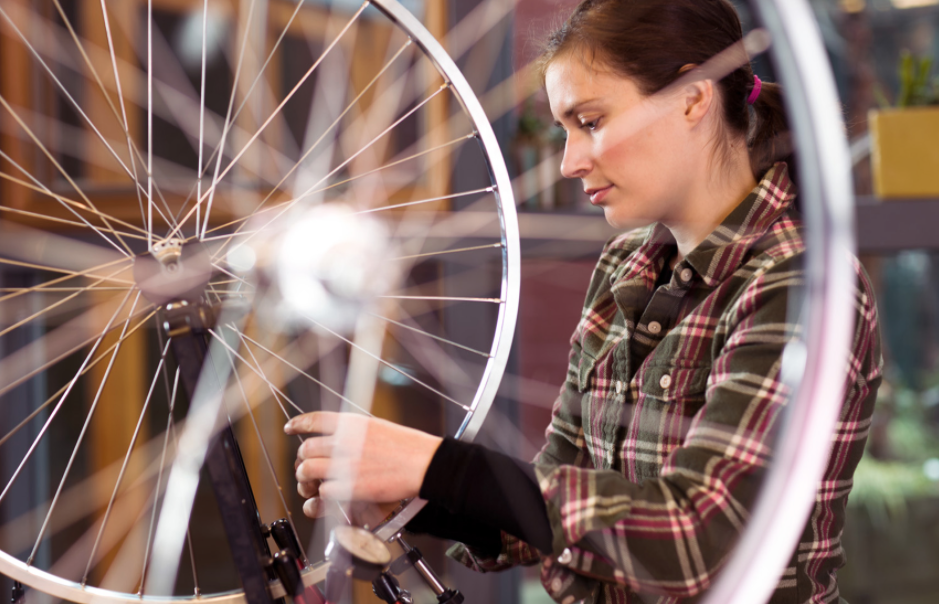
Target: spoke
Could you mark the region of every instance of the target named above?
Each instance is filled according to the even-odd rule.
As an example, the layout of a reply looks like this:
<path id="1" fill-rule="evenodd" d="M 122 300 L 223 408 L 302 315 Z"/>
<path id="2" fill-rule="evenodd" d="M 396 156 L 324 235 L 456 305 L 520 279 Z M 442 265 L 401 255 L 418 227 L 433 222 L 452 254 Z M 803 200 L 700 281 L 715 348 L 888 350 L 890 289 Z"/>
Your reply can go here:
<path id="1" fill-rule="evenodd" d="M 241 42 L 241 46 L 225 121 L 224 127 L 219 145 L 219 151 L 216 158 L 216 165 L 212 183 L 208 195 L 208 200 L 206 204 L 204 220 L 205 224 L 202 230 L 202 237 L 204 237 L 209 220 L 215 193 L 217 186 L 224 174 L 220 174 L 221 164 L 228 134 L 231 128 L 233 110 L 243 65 L 244 56 L 248 45 L 248 37 L 250 33 L 252 21 L 254 17 L 255 0 L 251 0 L 246 21 L 244 37 Z M 200 208 L 202 201 L 201 195 L 197 200 L 195 208 Z M 199 225 L 195 224 L 197 236 L 199 231 Z M 240 154 L 232 163 L 242 156 Z"/>
<path id="2" fill-rule="evenodd" d="M 31 564 L 39 547 L 64 486 L 94 414 L 120 349 L 120 345 L 113 351 L 102 379 L 70 457 L 41 527 L 32 551 L 27 560 L 27 566 Z M 131 320 L 129 316 L 124 324 L 121 335 L 122 338 L 127 332 Z M 140 300 L 141 293 L 138 292 L 130 312 L 131 316 Z"/>
<path id="3" fill-rule="evenodd" d="M 211 232 L 245 221 L 259 212 L 275 193 L 297 169 L 301 167 L 306 160 L 326 137 L 341 121 L 345 116 L 377 82 L 407 48 L 413 43 L 410 37 L 383 67 L 363 89 L 345 108 L 333 121 L 303 155 L 275 186 L 272 190 L 247 218 L 229 223 L 209 230 Z"/>
<path id="4" fill-rule="evenodd" d="M 43 410 L 53 403 L 67 388 L 69 384 L 63 386 L 23 420 L 0 439 L 0 447 L 4 444 L 13 436 L 33 419 Z M 125 336 L 105 350 L 93 360 L 88 365 L 79 375 L 84 375 L 89 371 L 96 366 L 117 346 L 140 330 L 149 320 L 153 315 L 151 314 L 129 330 Z"/>
<path id="5" fill-rule="evenodd" d="M 163 476 L 163 471 L 166 466 L 166 457 L 173 420 L 173 412 L 177 394 L 180 375 L 180 369 L 177 367 L 171 393 L 169 397 L 169 411 L 164 436 L 157 482 L 154 491 L 153 502 L 151 508 L 151 518 L 148 533 L 147 543 L 144 552 L 144 557 L 138 591 L 138 595 L 142 595 L 148 564 L 156 518 L 157 505 Z M 196 582 L 196 589 L 198 594 L 198 582 Z M 165 366 L 164 367 L 164 377 L 166 377 Z"/>
<path id="6" fill-rule="evenodd" d="M 346 338 L 319 322 L 305 315 L 300 315 L 304 318 L 323 330 L 343 341 L 362 353 L 395 371 L 401 375 L 448 401 L 460 407 L 466 411 L 471 411 L 472 409 L 446 394 L 413 376 L 400 368 L 352 341 Z"/>
<path id="7" fill-rule="evenodd" d="M 86 290 L 79 290 L 37 312 L 32 315 L 17 322 L 4 330 L 0 330 L 0 337 L 3 337 L 12 331 L 60 306 L 73 299 Z M 94 282 L 91 287 L 93 287 L 107 280 L 107 277 L 103 277 Z M 122 268 L 108 276 L 110 277 L 126 270 Z M 128 295 L 131 293 L 128 290 Z"/>
<path id="8" fill-rule="evenodd" d="M 241 331 L 236 328 L 232 323 L 226 326 L 237 333 L 250 357 L 252 362 L 248 363 L 242 358 L 241 360 L 250 368 L 252 367 L 256 369 L 255 373 L 266 382 L 275 400 L 282 411 L 286 419 L 290 419 L 290 415 L 283 403 L 281 399 L 285 400 L 295 409 L 300 413 L 305 413 L 302 409 L 268 379 L 263 374 L 263 367 L 247 343 Z M 298 435 L 298 439 L 302 442 L 303 440 L 302 436 Z"/>
<path id="9" fill-rule="evenodd" d="M 309 190 L 300 196 L 299 199 L 331 189 L 366 177 L 377 173 L 384 170 L 430 154 L 445 148 L 458 144 L 467 140 L 475 138 L 475 134 L 468 134 L 448 142 L 413 154 L 403 158 L 356 175 L 345 180 L 334 183 L 327 187 L 315 190 Z M 392 209 L 392 207 L 403 207 L 409 205 L 415 205 L 419 203 L 427 203 L 430 201 L 437 201 L 436 198 L 431 200 L 413 202 L 396 206 L 381 208 L 384 209 Z M 491 192 L 495 187 L 490 187 L 479 192 Z M 397 125 L 398 122 L 391 127 L 392 128 Z M 366 214 L 369 210 L 362 212 Z M 465 194 L 457 194 L 460 196 Z"/>
<path id="10" fill-rule="evenodd" d="M 54 157 L 50 151 L 40 142 L 38 138 L 13 109 L 2 95 L 0 95 L 0 102 L 32 140 L 42 152 L 75 190 L 88 206 L 94 209 L 96 213 L 101 214 L 102 219 L 105 223 L 107 228 L 118 240 L 125 249 L 125 255 L 132 256 L 133 254 L 132 250 L 116 231 L 111 226 L 109 221 L 104 214 L 99 212 L 94 204 L 85 194 Z"/>
<path id="11" fill-rule="evenodd" d="M 135 183 L 139 184 L 139 180 L 137 177 L 137 168 L 133 145 L 133 141 L 130 135 L 129 121 L 128 121 L 121 80 L 118 68 L 116 54 L 111 31 L 106 0 L 101 0 L 101 7 L 110 56 L 117 90 L 117 95 L 120 105 L 124 131 L 126 136 L 129 157 L 130 157 Z M 143 206 L 143 200 L 140 187 L 136 186 L 135 188 L 141 213 L 142 225 L 145 220 L 145 212 Z M 90 65 L 91 61 L 87 61 Z"/>
<path id="12" fill-rule="evenodd" d="M 237 121 L 255 88 L 262 79 L 266 70 L 282 43 L 291 26 L 306 0 L 299 0 L 295 9 L 273 46 L 267 58 L 259 70 L 257 75 L 245 94 L 243 100 L 231 119 L 233 123 Z M 204 113 L 204 100 L 206 57 L 206 31 L 208 0 L 204 1 L 203 29 L 202 64 L 202 105 L 201 109 Z M 200 114 L 200 129 L 199 174 L 197 184 L 197 192 L 196 199 L 201 199 L 202 195 L 201 187 L 204 171 L 202 158 L 203 152 L 203 114 Z M 201 222 L 200 217 L 200 209 L 196 207 L 196 231 L 198 236 L 198 226 Z M 217 147 L 208 160 L 214 159 L 216 153 L 221 153 L 221 147 Z"/>
<path id="13" fill-rule="evenodd" d="M 170 344 L 169 340 L 164 347 L 156 370 L 147 395 L 143 405 L 129 445 L 116 481 L 114 489 L 110 498 L 83 575 L 81 582 L 82 586 L 86 585 L 88 576 L 94 560 L 102 537 L 118 494 L 120 486 L 129 463 L 157 382 L 166 359 Z M 112 363 L 119 351 L 115 349 Z M 112 368 L 109 364 L 108 371 Z M 104 379 L 101 384 L 103 389 Z"/>
<path id="14" fill-rule="evenodd" d="M 502 248 L 504 244 L 500 243 L 490 244 L 449 250 L 445 250 L 434 252 L 430 252 L 398 257 L 389 259 L 389 261 L 398 260 L 408 260 L 429 257 L 434 257 L 442 255 L 460 253 L 497 248 Z"/>
<path id="15" fill-rule="evenodd" d="M 235 232 L 205 237 L 200 241 L 204 242 L 223 241 L 240 236 L 246 236 L 255 234 L 260 231 L 239 231 Z M 242 222 L 242 218 L 233 222 L 210 230 L 211 232 Z M 276 206 L 268 209 L 275 209 L 278 206 Z"/>
<path id="16" fill-rule="evenodd" d="M 117 86 L 122 111 L 119 115 L 105 86 L 72 25 L 70 20 L 60 4 L 60 0 L 53 0 L 59 14 L 81 55 L 118 123 L 122 126 L 124 136 L 127 142 L 129 155 L 133 166 L 133 172 L 122 162 L 116 152 L 111 149 L 112 153 L 134 183 L 138 198 L 142 208 L 141 188 L 137 177 L 136 162 L 134 158 L 135 147 L 129 130 L 125 107 L 123 101 L 122 91 L 110 32 L 110 25 L 104 0 L 101 1 L 104 20 Z M 153 204 L 152 188 L 148 188 L 148 206 Z M 173 216 L 166 201 L 161 194 L 160 197 L 168 211 L 168 216 Z M 149 175 L 152 175 L 152 161 L 149 165 Z M 170 219 L 164 214 L 164 218 L 171 227 Z"/>
<path id="17" fill-rule="evenodd" d="M 51 79 L 77 112 L 92 130 L 128 176 L 136 183 L 136 178 L 97 127 L 91 120 L 80 105 L 66 88 L 34 47 L 4 10 L 0 6 L 0 15 L 6 20 L 25 46 L 40 64 Z M 43 151 L 68 181 L 90 205 L 94 206 L 84 195 L 66 172 L 61 168 L 48 151 L 38 140 L 32 132 L 15 113 L 2 96 L 0 96 L 0 101 L 27 132 L 34 141 Z M 127 245 L 116 235 L 122 244 Z"/>
<path id="18" fill-rule="evenodd" d="M 0 149 L 0 156 L 29 178 L 35 185 L 35 187 L 10 175 L 0 172 L 0 176 L 23 186 L 28 189 L 43 193 L 57 200 L 67 210 L 79 219 L 86 226 L 94 231 L 118 251 L 126 255 L 124 250 L 119 247 L 115 242 L 76 211 L 72 206 L 77 206 L 87 211 L 99 214 L 96 210 L 92 210 L 77 202 L 71 201 L 57 195 Z M 24 210 L 9 208 L 4 205 L 3 210 L 27 213 Z M 49 220 L 57 220 L 51 217 L 45 217 Z M 114 228 L 111 232 L 118 233 Z M 124 232 L 120 234 L 127 236 Z"/>
<path id="19" fill-rule="evenodd" d="M 64 273 L 71 276 L 85 276 L 93 271 L 98 270 L 103 267 L 115 264 L 116 262 L 106 264 L 82 271 L 77 271 L 33 263 L 24 262 L 0 257 L 0 264 L 6 264 L 28 268 L 31 268 L 53 272 Z M 134 282 L 110 277 L 104 277 L 103 279 L 108 281 L 124 283 L 130 285 L 134 285 Z M 130 259 L 122 258 L 119 262 L 126 262 Z M 95 275 L 91 278 L 101 278 Z"/>
<path id="20" fill-rule="evenodd" d="M 98 336 L 94 346 L 85 359 L 75 376 L 71 380 L 54 408 L 44 423 L 38 434 L 17 467 L 4 489 L 0 494 L 0 501 L 3 501 L 17 478 L 27 463 L 55 417 L 97 349 L 107 334 L 126 304 L 130 296 L 129 291 L 122 303 L 111 317 L 104 331 Z M 26 564 L 32 564 L 30 559 Z"/>
<path id="21" fill-rule="evenodd" d="M 382 298 L 405 300 L 443 301 L 464 302 L 478 302 L 485 303 L 502 304 L 504 300 L 497 298 L 458 297 L 438 296 L 407 296 L 383 295 L 377 297 Z"/>
<path id="22" fill-rule="evenodd" d="M 489 353 L 483 352 L 456 342 L 436 335 L 419 328 L 372 313 L 366 313 L 381 320 L 409 330 L 416 333 L 429 337 L 433 339 L 453 346 L 459 348 L 486 358 L 492 357 Z"/>
<path id="23" fill-rule="evenodd" d="M 153 26 L 153 11 L 152 0 L 148 0 L 147 5 L 147 126 L 148 138 L 147 161 L 147 193 L 148 199 L 147 216 L 148 246 L 152 250 L 153 242 L 153 218 L 152 211 L 153 205 L 152 201 L 153 185 L 153 62 L 153 36 L 152 32 Z"/>
<path id="24" fill-rule="evenodd" d="M 199 132 L 198 166 L 197 171 L 197 199 L 201 198 L 202 190 L 204 157 L 205 137 L 205 102 L 207 59 L 207 45 L 208 9 L 208 0 L 204 0 L 203 5 L 202 37 L 201 52 L 201 70 Z M 199 209 L 197 208 L 195 223 L 195 236 L 198 237 L 198 233 L 200 221 Z"/>
<path id="25" fill-rule="evenodd" d="M 380 212 L 441 201 L 476 195 L 491 193 L 496 190 L 496 186 L 491 186 L 475 190 L 450 194 L 432 198 L 380 207 L 357 212 L 357 214 L 363 214 Z M 391 166 L 384 166 L 374 171 L 376 171 Z M 367 176 L 369 174 L 363 174 L 355 178 Z M 485 248 L 490 246 L 481 246 Z M 477 250 L 482 248 L 473 248 Z"/>
<path id="26" fill-rule="evenodd" d="M 45 194 L 65 205 L 68 210 L 74 207 L 93 214 L 97 216 L 104 221 L 110 221 L 123 226 L 137 231 L 145 235 L 146 231 L 143 229 L 109 215 L 103 213 L 94 208 L 70 199 L 55 193 L 43 186 L 39 187 L 30 184 L 4 172 L 0 172 L 0 177 L 37 192 Z M 117 235 L 117 231 L 109 226 L 108 230 Z M 88 225 L 91 228 L 100 233 L 96 227 Z M 127 255 L 124 250 L 118 249 L 122 254 Z M 102 237 L 108 238 L 102 234 Z M 115 243 L 109 241 L 113 245 Z"/>
<path id="27" fill-rule="evenodd" d="M 70 355 L 90 344 L 101 336 L 95 335 L 73 346 L 50 361 L 39 367 L 25 373 L 11 382 L 0 388 L 0 396 L 7 394 L 12 389 L 44 371 Z M 149 315 L 141 322 L 140 327 L 155 315 L 157 311 L 151 311 Z M 138 314 L 142 314 L 148 311 L 149 307 L 138 312 Z M 104 334 L 112 330 L 109 325 Z M 0 496 L 0 501 L 2 501 L 2 496 Z"/>
<path id="28" fill-rule="evenodd" d="M 245 334 L 238 332 L 238 336 L 245 342 L 249 342 L 279 361 L 283 363 L 301 375 L 355 408 L 371 416 L 370 412 L 364 409 L 343 395 L 316 378 L 312 376 L 289 361 L 284 357 L 276 353 Z M 301 408 L 293 403 L 290 403 L 301 413 L 305 412 Z M 225 347 L 237 356 L 241 357 L 226 344 Z M 266 380 L 265 376 L 258 374 L 261 380 Z M 245 363 L 250 368 L 251 364 Z"/>
<path id="29" fill-rule="evenodd" d="M 255 286 L 246 280 L 229 271 L 219 264 L 215 262 L 212 262 L 212 266 L 227 276 L 231 277 L 241 285 L 244 285 L 253 288 L 254 290 Z"/>
<path id="30" fill-rule="evenodd" d="M 219 182 L 234 166 L 249 148 L 285 106 L 331 52 L 368 6 L 371 3 L 367 0 L 362 4 L 335 38 L 281 102 L 244 146 L 240 152 L 231 160 L 225 170 L 219 173 L 221 157 L 221 151 L 217 159 L 216 174 L 209 195 L 209 199 L 205 212 L 203 232 L 204 237 L 207 228 L 211 209 L 212 195 Z M 223 142 L 219 149 L 224 149 L 224 132 L 223 135 Z M 202 199 L 198 199 L 197 206 L 202 203 Z"/>
<path id="31" fill-rule="evenodd" d="M 217 339 L 221 342 L 223 346 L 229 354 L 233 355 L 243 362 L 252 372 L 268 386 L 272 393 L 276 393 L 289 403 L 298 413 L 306 412 L 296 403 L 291 399 L 265 375 L 263 369 L 259 363 L 256 367 L 250 363 L 229 345 L 220 338 L 217 334 L 210 332 Z M 226 325 L 225 327 L 232 331 L 241 339 L 249 353 L 251 352 L 247 344 L 249 338 L 238 330 Z M 286 363 L 287 361 L 282 357 L 270 351 L 252 340 L 253 343 L 278 360 Z M 290 365 L 290 367 L 305 377 L 320 385 L 319 381 L 304 372 L 295 366 Z M 281 406 L 287 418 L 289 419 L 289 413 Z M 256 357 L 251 353 L 252 358 L 257 362 Z M 331 391 L 334 394 L 341 397 L 339 393 Z"/>
<path id="32" fill-rule="evenodd" d="M 78 272 L 27 263 L 0 258 L 0 264 L 8 264 L 43 270 L 65 273 L 67 275 L 32 287 L 24 288 L 22 292 L 0 297 L 0 303 L 19 296 L 26 293 L 37 292 L 41 291 L 50 285 L 54 285 L 75 278 L 89 275 L 94 272 L 121 262 L 127 262 L 125 258 Z M 134 283 L 118 279 L 108 279 L 109 282 L 121 282 L 126 284 L 130 287 L 134 286 Z M 99 277 L 98 275 L 93 275 L 93 279 Z"/>
<path id="33" fill-rule="evenodd" d="M 445 83 L 415 106 L 396 120 L 352 155 L 312 186 L 305 192 L 290 202 L 295 203 L 312 194 L 319 192 L 316 188 L 328 179 L 337 173 L 374 145 L 379 140 L 407 119 L 416 113 L 444 91 L 450 89 L 450 83 Z"/>
<path id="34" fill-rule="evenodd" d="M 143 565 L 137 595 L 143 595 L 146 572 L 156 517 L 157 499 L 162 481 L 162 471 L 164 467 L 168 440 L 167 439 L 171 434 L 178 449 L 178 442 L 173 415 L 181 370 L 177 369 L 172 388 L 170 386 L 167 368 L 164 363 L 162 372 L 166 389 L 168 404 L 168 412 L 167 425 L 164 435 L 163 451 L 161 454 L 160 473 L 154 494 L 154 502 L 151 515 L 151 520 Z M 189 552 L 194 588 L 194 594 L 197 598 L 201 596 L 193 546 L 189 527 L 187 524 L 186 539 Z M 158 329 L 157 334 L 160 345 L 164 345 L 163 331 Z"/>
<path id="35" fill-rule="evenodd" d="M 266 444 L 263 438 L 247 394 L 245 390 L 232 355 L 230 351 L 226 350 L 227 355 L 244 404 L 246 413 L 250 419 L 263 454 L 276 487 L 278 495 L 284 508 L 287 518 L 292 530 L 297 534 L 296 526 L 294 525 L 292 513 L 288 505 L 285 497 L 283 488 L 277 475 L 275 467 Z M 221 340 L 220 337 L 213 333 L 217 340 Z"/>
<path id="36" fill-rule="evenodd" d="M 405 120 L 415 113 L 437 96 L 449 88 L 450 84 L 444 84 L 435 91 L 389 126 L 351 156 L 315 183 L 304 193 L 283 205 L 283 209 L 273 218 L 263 225 L 260 230 L 264 229 L 275 221 L 297 203 L 310 195 L 321 191 L 316 188 L 337 173 L 376 143 L 379 140 Z M 232 249 L 236 249 L 250 240 L 252 236 L 248 236 Z M 216 250 L 216 258 L 226 246 L 227 241 Z M 322 190 L 331 188 L 339 184 L 329 186 Z"/>
<path id="37" fill-rule="evenodd" d="M 82 227 L 91 226 L 87 222 L 83 223 L 68 220 L 47 215 L 41 214 L 4 206 L 0 206 L 0 211 L 8 212 L 47 221 L 78 227 Z M 121 235 L 128 238 L 133 238 L 145 240 L 147 238 L 139 235 L 122 232 Z M 106 240 L 112 245 L 116 245 L 110 239 Z M 119 248 L 115 248 L 122 252 L 124 251 Z M 92 228 L 97 231 L 93 226 Z"/>
<path id="38" fill-rule="evenodd" d="M 35 287 L 13 288 L 0 288 L 0 292 L 7 293 L 11 292 L 18 293 L 46 293 L 50 292 L 55 293 L 95 291 L 97 292 L 106 291 L 126 291 L 134 286 L 116 287 L 100 287 L 88 286 L 86 287 L 66 287 L 58 288 L 54 287 L 39 289 Z"/>

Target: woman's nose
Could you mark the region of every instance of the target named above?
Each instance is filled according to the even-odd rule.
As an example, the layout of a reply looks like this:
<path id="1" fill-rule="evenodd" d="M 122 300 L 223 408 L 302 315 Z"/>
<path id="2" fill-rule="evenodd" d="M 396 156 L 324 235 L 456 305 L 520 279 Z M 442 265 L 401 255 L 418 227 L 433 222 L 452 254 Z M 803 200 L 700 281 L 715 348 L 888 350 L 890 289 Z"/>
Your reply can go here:
<path id="1" fill-rule="evenodd" d="M 576 140 L 575 135 L 569 135 L 565 145 L 564 153 L 561 164 L 561 174 L 566 178 L 581 178 L 589 172 L 592 166 L 587 147 L 581 142 Z"/>

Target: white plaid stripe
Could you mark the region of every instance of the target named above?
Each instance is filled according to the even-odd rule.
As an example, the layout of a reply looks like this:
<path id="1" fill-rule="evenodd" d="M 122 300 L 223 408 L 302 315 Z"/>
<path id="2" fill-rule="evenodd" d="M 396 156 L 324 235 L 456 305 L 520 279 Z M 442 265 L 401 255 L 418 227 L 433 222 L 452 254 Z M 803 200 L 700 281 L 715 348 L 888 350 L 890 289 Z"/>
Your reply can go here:
<path id="1" fill-rule="evenodd" d="M 720 227 L 677 267 L 671 282 L 653 292 L 671 240 L 659 224 L 619 236 L 607 243 L 592 279 L 580 324 L 573 337 L 568 378 L 556 403 L 546 445 L 535 464 L 555 534 L 555 550 L 542 569 L 542 580 L 553 598 L 628 604 L 636 602 L 664 604 L 697 600 L 710 583 L 746 522 L 760 484 L 761 472 L 771 463 L 773 428 L 790 395 L 780 380 L 782 347 L 801 333 L 798 325 L 789 322 L 787 301 L 791 291 L 802 284 L 800 220 L 791 207 L 793 196 L 785 164 L 777 164 Z M 840 538 L 851 477 L 863 451 L 881 370 L 876 310 L 868 279 L 855 259 L 857 278 L 855 345 L 846 361 L 846 397 L 824 480 L 820 483 L 814 511 L 801 541 L 777 587 L 772 602 L 837 602 L 835 572 L 844 560 Z M 513 563 L 531 563 L 539 554 L 506 535 L 504 551 L 497 560 L 481 560 L 463 547 L 453 552 L 456 557 L 483 571 Z M 666 328 L 655 338 L 644 329 L 652 316 Z M 574 558 L 567 567 L 552 560 L 568 547 Z M 693 269 L 692 285 L 683 284 L 678 276 L 683 268 Z M 629 385 L 618 396 L 613 388 L 617 380 Z M 663 388 L 664 374 L 672 380 Z"/>

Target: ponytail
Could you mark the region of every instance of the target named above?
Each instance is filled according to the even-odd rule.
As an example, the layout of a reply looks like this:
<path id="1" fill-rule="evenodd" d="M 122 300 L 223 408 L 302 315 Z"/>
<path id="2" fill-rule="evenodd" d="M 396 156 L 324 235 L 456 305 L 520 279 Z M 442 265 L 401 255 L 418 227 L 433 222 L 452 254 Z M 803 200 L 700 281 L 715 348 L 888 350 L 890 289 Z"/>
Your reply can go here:
<path id="1" fill-rule="evenodd" d="M 759 181 L 766 172 L 778 161 L 789 162 L 790 178 L 795 169 L 793 158 L 793 144 L 783 101 L 782 88 L 777 84 L 764 82 L 759 95 L 752 106 L 753 116 L 748 141 L 750 163 L 755 179 Z"/>

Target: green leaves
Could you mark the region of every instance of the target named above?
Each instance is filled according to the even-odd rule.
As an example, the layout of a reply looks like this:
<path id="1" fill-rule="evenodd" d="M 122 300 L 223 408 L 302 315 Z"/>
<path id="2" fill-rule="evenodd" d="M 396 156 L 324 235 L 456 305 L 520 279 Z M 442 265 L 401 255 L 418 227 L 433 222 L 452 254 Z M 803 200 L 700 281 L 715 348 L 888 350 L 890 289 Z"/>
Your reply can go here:
<path id="1" fill-rule="evenodd" d="M 939 78 L 930 79 L 933 63 L 932 57 L 915 57 L 908 51 L 902 51 L 900 66 L 900 88 L 897 100 L 896 106 L 900 108 L 930 105 L 939 105 Z"/>

